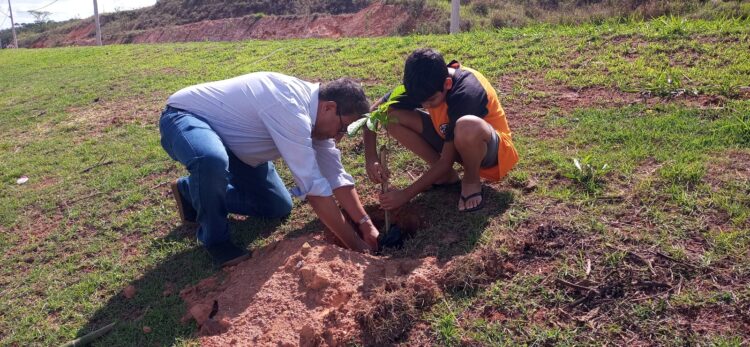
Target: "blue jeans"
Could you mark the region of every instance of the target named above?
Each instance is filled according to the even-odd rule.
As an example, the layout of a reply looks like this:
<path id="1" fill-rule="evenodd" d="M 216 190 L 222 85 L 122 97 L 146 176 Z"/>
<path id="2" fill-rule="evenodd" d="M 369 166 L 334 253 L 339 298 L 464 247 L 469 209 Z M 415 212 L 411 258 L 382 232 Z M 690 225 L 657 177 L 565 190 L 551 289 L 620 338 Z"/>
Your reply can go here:
<path id="1" fill-rule="evenodd" d="M 223 143 L 220 137 L 208 124 L 195 114 L 168 106 L 162 114 L 159 125 L 161 136 L 161 145 L 171 158 L 183 164 L 189 172 L 189 176 L 178 179 L 178 187 L 182 196 L 186 198 L 197 212 L 197 221 L 200 225 L 198 232 L 198 239 L 206 247 L 230 241 L 229 226 L 227 218 L 228 213 L 268 218 L 280 218 L 290 214 L 292 207 L 291 197 L 271 161 L 254 167 L 239 160 Z"/>

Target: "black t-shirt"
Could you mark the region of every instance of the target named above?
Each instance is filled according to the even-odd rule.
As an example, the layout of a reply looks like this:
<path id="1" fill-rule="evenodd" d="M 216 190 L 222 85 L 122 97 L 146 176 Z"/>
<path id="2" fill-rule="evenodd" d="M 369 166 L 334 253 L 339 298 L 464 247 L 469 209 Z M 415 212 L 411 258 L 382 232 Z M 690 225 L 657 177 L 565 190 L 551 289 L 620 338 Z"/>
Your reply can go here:
<path id="1" fill-rule="evenodd" d="M 447 114 L 449 121 L 444 133 L 445 141 L 453 141 L 455 124 L 459 118 L 467 115 L 471 115 L 483 118 L 488 114 L 488 95 L 484 87 L 473 73 L 467 70 L 464 70 L 459 67 L 455 71 L 452 77 L 453 81 L 453 85 L 446 95 L 445 103 L 447 104 Z M 400 109 L 417 109 L 422 107 L 421 104 L 409 98 L 408 93 L 400 96 L 397 103 L 393 104 L 392 107 Z M 386 101 L 392 93 L 389 93 L 385 97 Z M 432 118 L 436 116 L 431 114 Z"/>

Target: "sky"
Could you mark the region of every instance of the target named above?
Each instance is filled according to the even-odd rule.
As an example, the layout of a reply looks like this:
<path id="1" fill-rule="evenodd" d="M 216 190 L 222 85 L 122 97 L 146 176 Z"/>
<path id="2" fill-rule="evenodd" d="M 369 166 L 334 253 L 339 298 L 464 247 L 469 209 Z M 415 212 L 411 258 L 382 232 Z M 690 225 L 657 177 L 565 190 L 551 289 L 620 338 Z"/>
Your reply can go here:
<path id="1" fill-rule="evenodd" d="M 15 23 L 30 23 L 34 21 L 34 17 L 30 15 L 27 11 L 34 10 L 44 7 L 39 11 L 47 11 L 51 13 L 49 19 L 59 21 L 75 18 L 86 18 L 93 15 L 93 0 L 10 0 L 12 6 L 14 19 Z M 126 10 L 150 6 L 155 4 L 157 0 L 98 0 L 98 9 L 100 13 L 114 12 L 118 10 Z M 10 20 L 8 16 L 8 0 L 0 0 L 0 29 L 10 28 Z"/>

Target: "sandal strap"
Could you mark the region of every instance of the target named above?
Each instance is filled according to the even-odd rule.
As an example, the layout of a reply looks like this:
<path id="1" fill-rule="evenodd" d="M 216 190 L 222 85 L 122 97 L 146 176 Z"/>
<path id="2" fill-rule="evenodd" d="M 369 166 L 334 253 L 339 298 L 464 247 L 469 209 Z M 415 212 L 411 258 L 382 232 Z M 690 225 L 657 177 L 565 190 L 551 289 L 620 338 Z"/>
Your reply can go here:
<path id="1" fill-rule="evenodd" d="M 483 191 L 479 190 L 481 191 L 474 193 L 467 196 L 460 196 L 461 200 L 465 202 L 468 200 L 478 196 L 482 196 L 483 195 Z"/>

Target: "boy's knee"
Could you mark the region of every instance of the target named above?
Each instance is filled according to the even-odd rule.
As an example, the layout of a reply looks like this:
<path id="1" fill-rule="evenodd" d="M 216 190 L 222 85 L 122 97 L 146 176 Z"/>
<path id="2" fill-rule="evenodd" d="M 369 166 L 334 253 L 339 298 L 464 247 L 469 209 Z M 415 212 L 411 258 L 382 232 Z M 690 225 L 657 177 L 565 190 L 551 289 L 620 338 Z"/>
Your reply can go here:
<path id="1" fill-rule="evenodd" d="M 488 131 L 486 123 L 482 118 L 470 115 L 461 117 L 457 121 L 454 130 L 454 142 L 458 144 L 465 144 L 474 143 L 485 138 Z"/>

